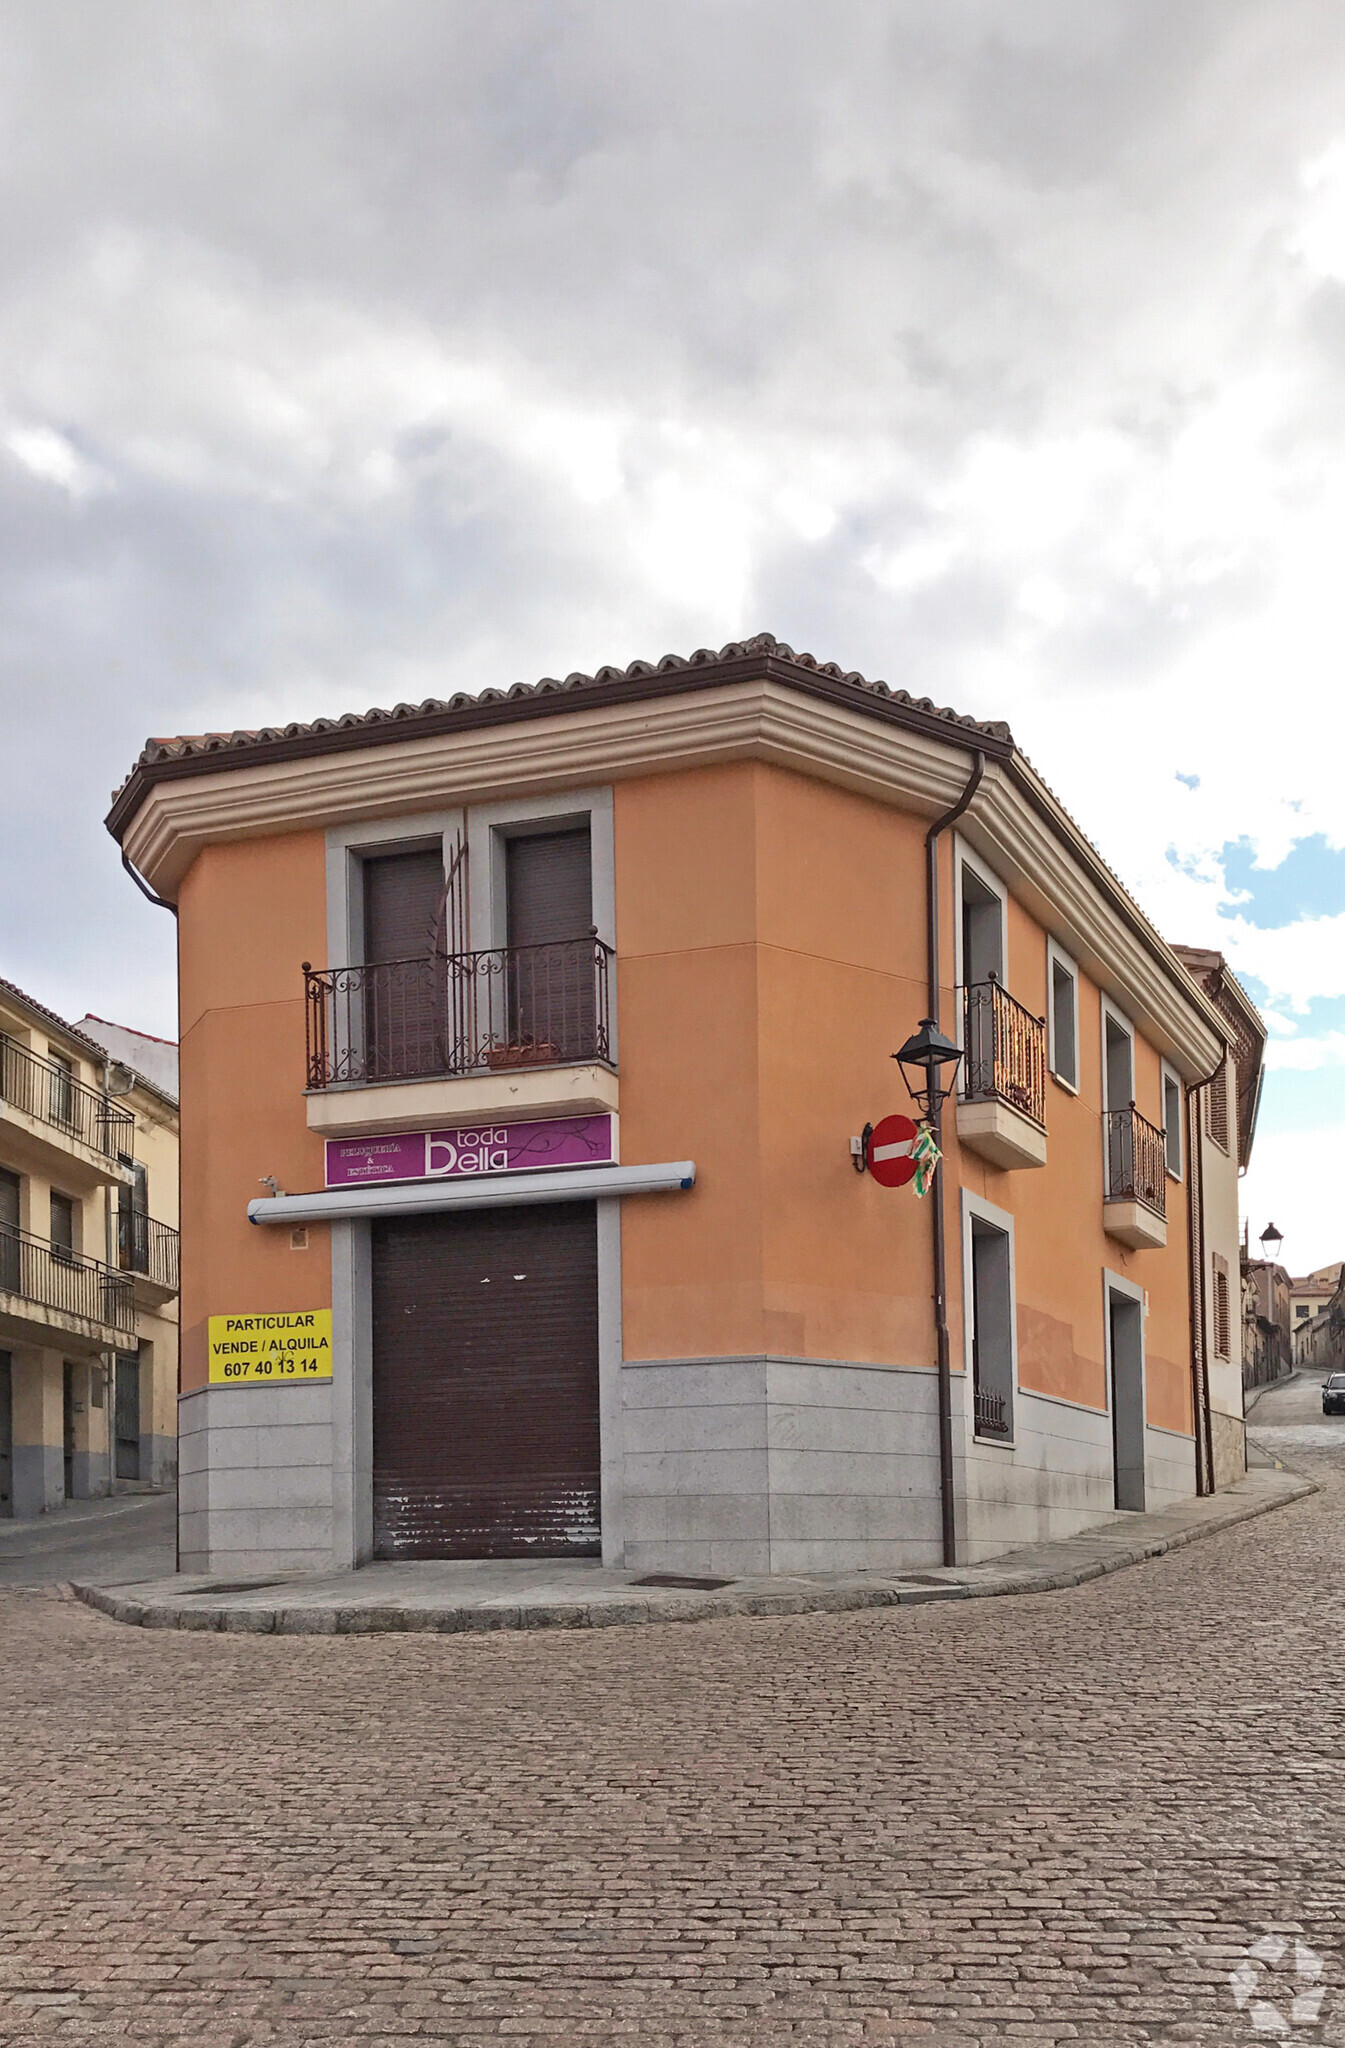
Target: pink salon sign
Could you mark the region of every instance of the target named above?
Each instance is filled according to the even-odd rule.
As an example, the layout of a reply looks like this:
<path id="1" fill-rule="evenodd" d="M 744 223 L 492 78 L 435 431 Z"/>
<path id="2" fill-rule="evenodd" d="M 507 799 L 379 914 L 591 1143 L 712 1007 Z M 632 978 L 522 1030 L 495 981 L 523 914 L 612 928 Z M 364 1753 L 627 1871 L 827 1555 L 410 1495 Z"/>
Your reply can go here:
<path id="1" fill-rule="evenodd" d="M 613 1162 L 613 1118 L 609 1115 L 502 1124 L 483 1124 L 431 1132 L 393 1134 L 367 1138 L 326 1141 L 326 1186 L 332 1189 L 379 1183 L 609 1164 Z"/>

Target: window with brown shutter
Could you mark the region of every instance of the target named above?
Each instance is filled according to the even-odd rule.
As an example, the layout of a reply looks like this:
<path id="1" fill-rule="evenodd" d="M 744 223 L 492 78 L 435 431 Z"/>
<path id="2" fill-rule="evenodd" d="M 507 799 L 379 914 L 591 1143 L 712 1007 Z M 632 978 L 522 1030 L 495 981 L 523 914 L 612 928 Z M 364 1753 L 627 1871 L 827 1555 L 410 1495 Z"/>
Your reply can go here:
<path id="1" fill-rule="evenodd" d="M 1226 1261 L 1216 1253 L 1213 1257 L 1214 1296 L 1214 1349 L 1217 1357 L 1228 1360 L 1231 1356 L 1231 1305 L 1229 1269 Z"/>
<path id="2" fill-rule="evenodd" d="M 1209 1086 L 1208 1095 L 1207 1123 L 1210 1137 L 1226 1152 L 1229 1147 L 1229 1126 L 1228 1107 L 1227 1062 L 1225 1057 Z"/>

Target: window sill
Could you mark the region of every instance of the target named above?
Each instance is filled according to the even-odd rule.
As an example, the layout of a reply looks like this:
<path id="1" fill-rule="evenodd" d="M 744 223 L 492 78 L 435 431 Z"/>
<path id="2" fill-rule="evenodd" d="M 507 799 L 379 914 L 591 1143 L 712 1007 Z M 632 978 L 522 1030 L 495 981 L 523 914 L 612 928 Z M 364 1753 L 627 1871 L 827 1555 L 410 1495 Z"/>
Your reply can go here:
<path id="1" fill-rule="evenodd" d="M 1053 1069 L 1048 1069 L 1051 1079 L 1065 1092 L 1073 1096 L 1077 1097 L 1079 1093 L 1079 1087 L 1077 1082 L 1071 1082 Z"/>

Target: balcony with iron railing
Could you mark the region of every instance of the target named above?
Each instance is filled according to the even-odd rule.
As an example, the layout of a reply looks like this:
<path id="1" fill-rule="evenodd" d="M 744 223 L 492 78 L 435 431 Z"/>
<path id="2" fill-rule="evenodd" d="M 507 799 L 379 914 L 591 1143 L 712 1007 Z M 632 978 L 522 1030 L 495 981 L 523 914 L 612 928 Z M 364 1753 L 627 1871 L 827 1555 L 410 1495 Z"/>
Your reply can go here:
<path id="1" fill-rule="evenodd" d="M 56 1145 L 62 1153 L 94 1166 L 107 1161 L 114 1169 L 97 1177 L 117 1181 L 127 1177 L 115 1162 L 133 1156 L 135 1123 L 132 1113 L 113 1102 L 106 1094 L 79 1081 L 61 1063 L 42 1059 L 5 1033 L 0 1033 L 0 1099 L 27 1121 L 28 1128 L 39 1142 Z"/>
<path id="2" fill-rule="evenodd" d="M 1104 1226 L 1109 1234 L 1133 1248 L 1157 1248 L 1166 1244 L 1166 1141 L 1164 1132 L 1147 1120 L 1132 1103 L 1124 1109 L 1103 1113 L 1105 1162 Z"/>
<path id="3" fill-rule="evenodd" d="M 334 1131 L 347 1108 L 320 1098 L 396 1084 L 446 1084 L 417 1096 L 427 1114 L 438 1104 L 447 1116 L 458 1102 L 465 1115 L 493 1114 L 502 1105 L 594 1109 L 615 1107 L 614 1080 L 601 1084 L 598 1069 L 614 1076 L 614 1049 L 610 1018 L 611 948 L 592 935 L 583 939 L 324 969 L 304 965 L 309 1126 Z M 574 1070 L 569 1081 L 541 1079 L 544 1070 Z M 380 1120 L 391 1129 L 399 1111 L 394 1103 Z M 371 1113 L 355 1128 L 377 1128 Z M 592 1098 L 596 1077 L 601 1099 Z"/>
<path id="4" fill-rule="evenodd" d="M 135 1307 L 132 1277 L 64 1247 L 7 1225 L 0 1225 L 0 1327 L 33 1341 L 40 1341 L 42 1332 L 60 1332 L 64 1343 L 77 1336 L 96 1349 L 112 1348 L 135 1335 Z"/>
<path id="5" fill-rule="evenodd" d="M 122 1210 L 117 1215 L 117 1251 L 120 1270 L 132 1276 L 142 1294 L 150 1298 L 168 1299 L 179 1291 L 179 1234 L 177 1230 L 140 1211 Z"/>
<path id="6" fill-rule="evenodd" d="M 963 1064 L 956 1125 L 960 1142 L 1004 1170 L 1045 1165 L 1046 1031 L 1044 1021 L 1033 1015 L 994 978 L 962 989 Z"/>

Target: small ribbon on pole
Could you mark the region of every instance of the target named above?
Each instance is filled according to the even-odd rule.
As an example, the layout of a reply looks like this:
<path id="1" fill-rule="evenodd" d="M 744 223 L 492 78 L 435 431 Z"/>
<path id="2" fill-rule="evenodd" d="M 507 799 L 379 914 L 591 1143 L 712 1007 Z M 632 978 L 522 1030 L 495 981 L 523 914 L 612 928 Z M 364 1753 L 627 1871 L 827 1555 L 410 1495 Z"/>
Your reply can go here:
<path id="1" fill-rule="evenodd" d="M 916 1171 L 913 1179 L 914 1193 L 922 1199 L 929 1191 L 942 1156 L 941 1150 L 935 1140 L 932 1129 L 928 1124 L 922 1124 L 911 1150 L 911 1157 L 915 1163 Z"/>

